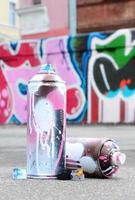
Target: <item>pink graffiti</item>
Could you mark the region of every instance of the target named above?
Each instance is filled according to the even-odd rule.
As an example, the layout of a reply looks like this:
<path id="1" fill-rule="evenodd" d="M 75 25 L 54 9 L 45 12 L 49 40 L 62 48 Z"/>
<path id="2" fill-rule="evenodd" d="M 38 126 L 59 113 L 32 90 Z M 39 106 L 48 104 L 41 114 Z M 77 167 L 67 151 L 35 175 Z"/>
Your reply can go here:
<path id="1" fill-rule="evenodd" d="M 45 58 L 45 62 L 47 63 L 51 63 L 54 67 L 57 72 L 60 76 L 66 83 L 67 86 L 76 85 L 80 84 L 81 83 L 80 79 L 72 65 L 69 54 L 67 51 L 66 46 L 66 41 L 68 40 L 58 39 L 50 39 L 46 41 L 45 40 L 44 46 L 45 50 L 47 53 L 46 57 Z"/>
<path id="2" fill-rule="evenodd" d="M 27 123 L 27 95 L 21 94 L 18 87 L 19 83 L 23 83 L 23 84 L 27 85 L 29 79 L 31 79 L 39 70 L 41 63 L 51 63 L 54 67 L 56 71 L 66 83 L 67 89 L 67 99 L 68 97 L 67 106 L 67 118 L 72 120 L 78 117 L 82 111 L 86 100 L 85 99 L 84 93 L 81 87 L 81 80 L 79 76 L 76 72 L 72 63 L 70 59 L 70 55 L 67 49 L 67 38 L 57 38 L 45 40 L 42 44 L 42 59 L 39 53 L 41 49 L 39 49 L 40 40 L 28 41 L 15 43 L 14 45 L 9 43 L 1 44 L 0 47 L 0 58 L 1 62 L 0 77 L 1 84 L 0 85 L 0 123 L 7 123 L 11 116 L 14 114 L 21 123 Z"/>
<path id="3" fill-rule="evenodd" d="M 45 58 L 45 62 L 47 63 L 51 63 L 55 68 L 55 69 L 57 72 L 66 83 L 67 87 L 67 118 L 72 119 L 76 118 L 81 112 L 84 106 L 85 100 L 84 94 L 80 86 L 81 85 L 81 81 L 80 78 L 76 72 L 71 62 L 69 53 L 67 50 L 67 38 L 63 39 L 57 38 L 59 39 L 51 39 L 47 40 L 44 44 L 45 51 L 47 51 L 47 54 Z"/>
<path id="4" fill-rule="evenodd" d="M 8 83 L 5 78 L 4 74 L 1 68 L 1 64 L 0 66 L 0 124 L 5 123 L 8 119 L 11 113 L 13 106 L 13 101 L 10 88 L 9 89 Z"/>
<path id="5" fill-rule="evenodd" d="M 26 123 L 27 121 L 27 96 L 20 93 L 19 89 L 18 87 L 19 83 L 28 84 L 28 80 L 29 80 L 39 71 L 39 67 L 38 67 L 31 69 L 30 65 L 29 67 L 24 65 L 23 65 L 18 68 L 10 68 L 6 66 L 5 65 L 6 70 L 6 74 L 7 80 L 10 84 L 10 87 L 12 91 L 12 94 L 14 98 L 13 100 L 14 102 L 13 112 L 16 116 L 22 123 Z"/>

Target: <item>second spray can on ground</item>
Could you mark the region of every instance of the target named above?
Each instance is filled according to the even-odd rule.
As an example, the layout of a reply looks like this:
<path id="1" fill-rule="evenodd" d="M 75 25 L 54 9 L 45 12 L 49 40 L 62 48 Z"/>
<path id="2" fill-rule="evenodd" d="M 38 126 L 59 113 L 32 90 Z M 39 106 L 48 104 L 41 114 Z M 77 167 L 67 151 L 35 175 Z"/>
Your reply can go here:
<path id="1" fill-rule="evenodd" d="M 86 176 L 89 177 L 93 177 L 110 178 L 114 176 L 122 164 L 124 164 L 126 157 L 124 153 L 121 153 L 119 147 L 113 140 L 105 138 L 67 138 L 66 147 L 66 168 L 72 170 L 77 169 L 81 167 L 84 171 Z"/>

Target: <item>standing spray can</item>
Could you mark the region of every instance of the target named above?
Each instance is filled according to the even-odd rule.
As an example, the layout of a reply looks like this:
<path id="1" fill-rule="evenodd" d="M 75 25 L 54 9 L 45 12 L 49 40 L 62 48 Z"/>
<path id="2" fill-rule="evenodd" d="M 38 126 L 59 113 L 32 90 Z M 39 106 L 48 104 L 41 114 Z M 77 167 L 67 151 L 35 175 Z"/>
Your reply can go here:
<path id="1" fill-rule="evenodd" d="M 120 152 L 120 148 L 119 147 L 113 140 L 105 138 L 68 138 L 66 144 L 66 168 L 72 170 L 73 170 L 77 169 L 81 167 L 85 173 L 86 177 L 93 177 L 110 178 L 116 175 L 116 172 L 119 170 L 120 166 L 124 164 L 126 158 L 125 154 Z"/>
<path id="2" fill-rule="evenodd" d="M 27 143 L 27 177 L 30 178 L 53 179 L 57 178 L 57 177 L 65 167 L 65 139 L 66 135 L 65 131 L 66 121 L 65 117 L 66 101 L 66 89 L 65 84 L 62 80 L 56 73 L 50 64 L 42 66 L 38 74 L 31 79 L 28 84 L 28 108 Z"/>

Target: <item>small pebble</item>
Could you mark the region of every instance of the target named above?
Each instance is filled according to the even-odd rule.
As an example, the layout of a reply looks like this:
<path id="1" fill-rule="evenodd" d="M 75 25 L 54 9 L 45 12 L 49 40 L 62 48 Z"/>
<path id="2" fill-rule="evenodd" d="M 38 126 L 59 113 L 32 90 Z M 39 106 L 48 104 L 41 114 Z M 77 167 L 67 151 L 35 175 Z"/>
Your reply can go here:
<path id="1" fill-rule="evenodd" d="M 76 181 L 81 181 L 85 179 L 84 172 L 83 174 L 83 170 L 84 169 L 80 168 L 76 170 L 72 170 L 70 177 L 71 180 Z"/>

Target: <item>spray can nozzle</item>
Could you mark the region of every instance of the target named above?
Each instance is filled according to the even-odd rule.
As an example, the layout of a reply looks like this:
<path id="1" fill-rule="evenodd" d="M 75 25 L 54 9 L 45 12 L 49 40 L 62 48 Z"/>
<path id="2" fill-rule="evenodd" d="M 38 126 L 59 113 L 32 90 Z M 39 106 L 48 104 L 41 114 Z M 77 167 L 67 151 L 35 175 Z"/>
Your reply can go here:
<path id="1" fill-rule="evenodd" d="M 45 64 L 41 66 L 39 73 L 55 73 L 55 71 L 52 66 L 51 64 Z"/>
<path id="2" fill-rule="evenodd" d="M 114 152 L 111 156 L 111 161 L 112 165 L 120 166 L 124 164 L 126 159 L 126 155 L 125 154 L 118 151 Z"/>

